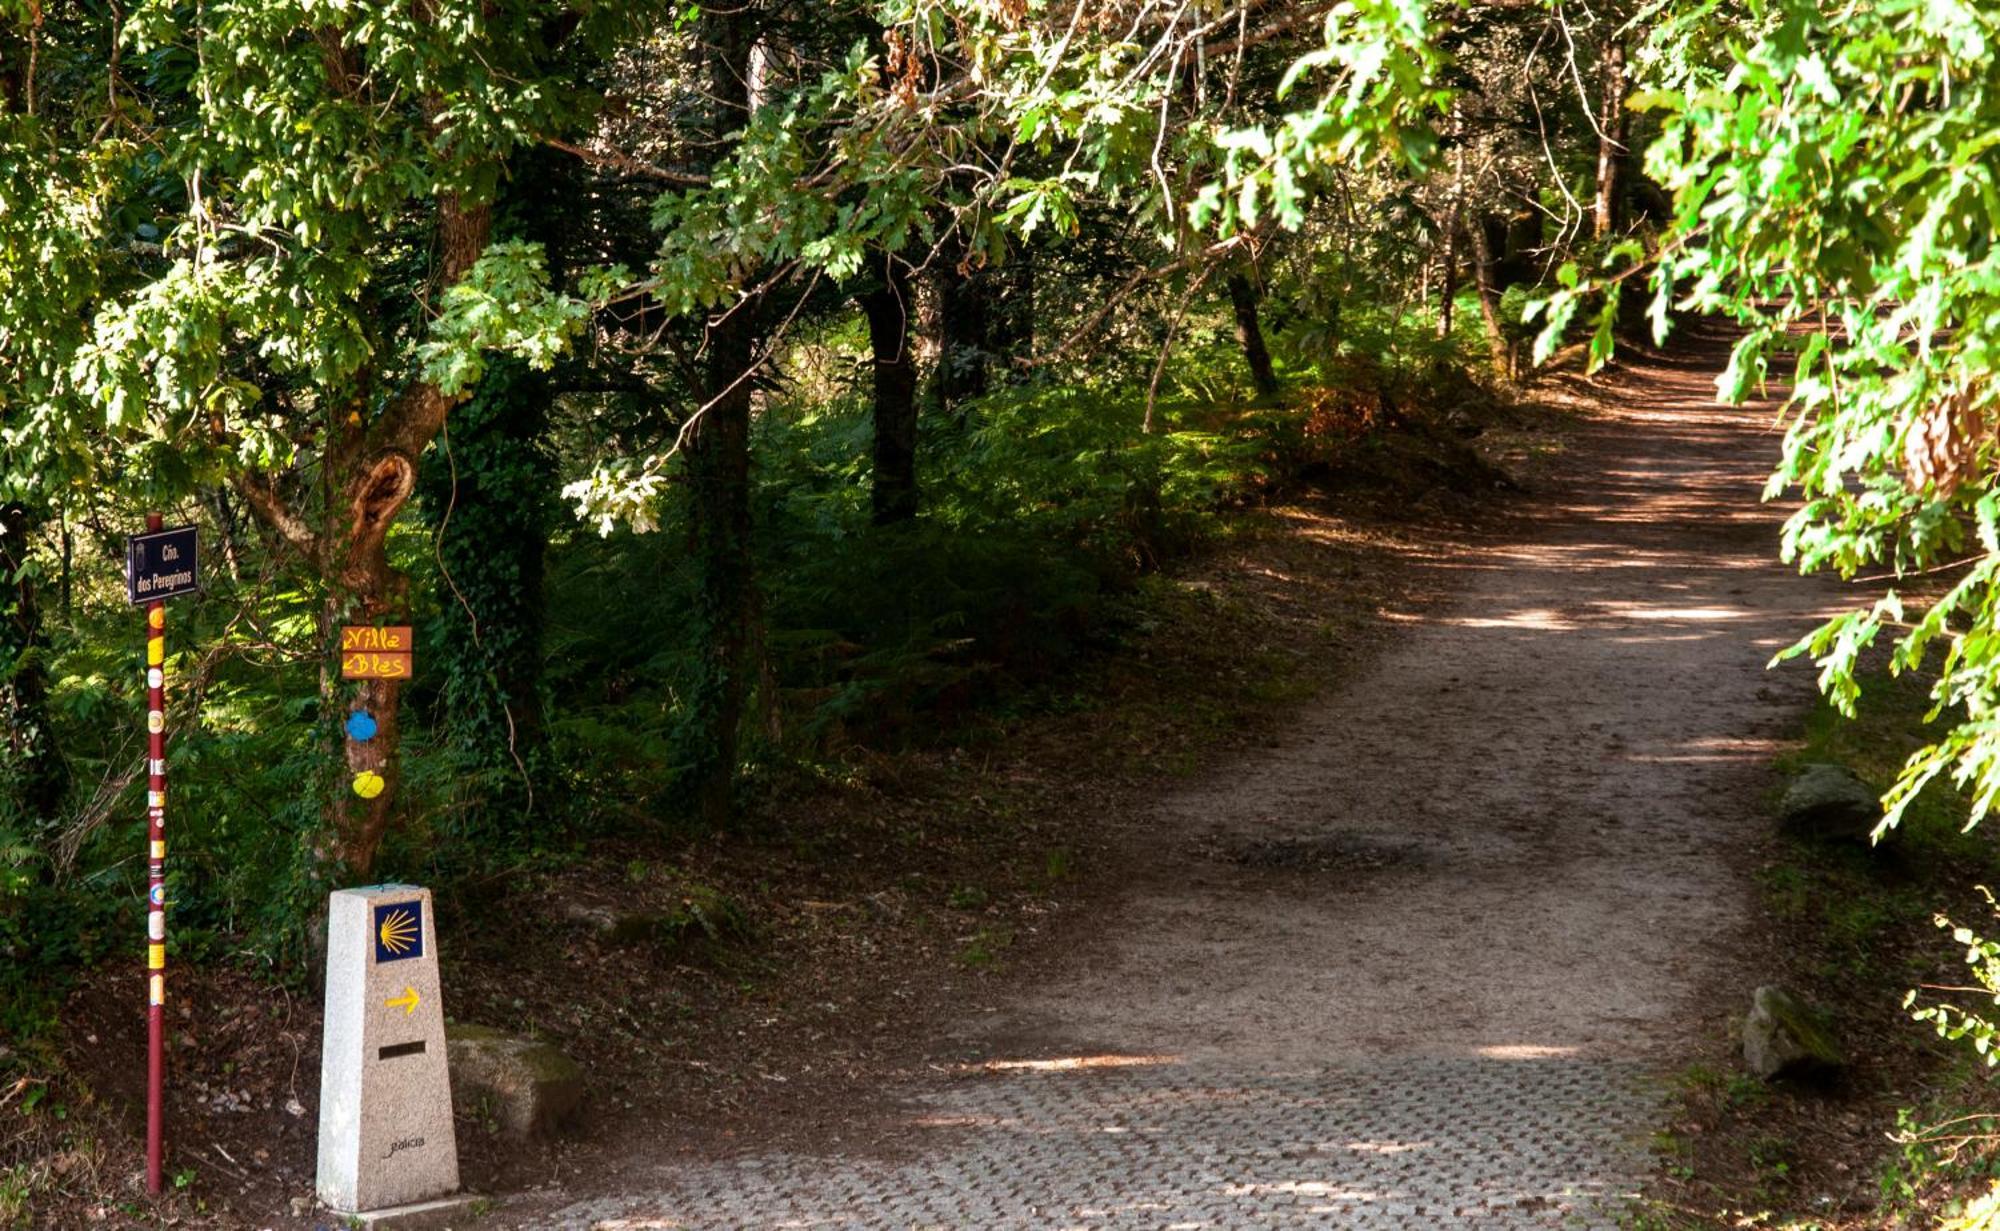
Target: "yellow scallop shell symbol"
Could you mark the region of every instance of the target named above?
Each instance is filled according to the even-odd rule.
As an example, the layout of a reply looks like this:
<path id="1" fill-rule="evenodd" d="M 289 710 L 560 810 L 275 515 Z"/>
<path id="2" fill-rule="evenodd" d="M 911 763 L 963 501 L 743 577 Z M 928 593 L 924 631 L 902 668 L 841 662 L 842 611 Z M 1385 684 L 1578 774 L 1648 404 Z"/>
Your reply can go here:
<path id="1" fill-rule="evenodd" d="M 380 945 L 392 954 L 401 955 L 413 948 L 418 938 L 415 917 L 412 911 L 399 909 L 390 912 L 382 919 L 378 931 Z"/>
<path id="2" fill-rule="evenodd" d="M 382 793 L 386 785 L 385 779 L 379 774 L 371 770 L 365 770 L 355 775 L 352 782 L 352 788 L 355 794 L 364 799 L 373 799 Z"/>

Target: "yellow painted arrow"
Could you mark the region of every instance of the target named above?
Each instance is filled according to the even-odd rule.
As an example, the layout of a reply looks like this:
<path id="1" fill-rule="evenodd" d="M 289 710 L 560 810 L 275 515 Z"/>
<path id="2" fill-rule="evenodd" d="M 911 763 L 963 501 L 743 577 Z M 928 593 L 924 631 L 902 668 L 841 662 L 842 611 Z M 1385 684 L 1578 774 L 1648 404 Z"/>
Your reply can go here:
<path id="1" fill-rule="evenodd" d="M 384 1001 L 386 1007 L 404 1006 L 406 1016 L 413 1014 L 415 1009 L 420 1003 L 420 998 L 415 988 L 406 985 L 404 995 Z"/>

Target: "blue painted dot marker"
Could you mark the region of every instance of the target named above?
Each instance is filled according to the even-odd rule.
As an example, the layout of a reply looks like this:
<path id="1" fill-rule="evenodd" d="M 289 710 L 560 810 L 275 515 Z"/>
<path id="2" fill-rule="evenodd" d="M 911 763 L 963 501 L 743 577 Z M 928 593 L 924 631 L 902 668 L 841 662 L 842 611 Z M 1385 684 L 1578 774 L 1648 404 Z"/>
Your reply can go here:
<path id="1" fill-rule="evenodd" d="M 357 742 L 365 742 L 374 738 L 378 731 L 378 724 L 375 718 L 365 711 L 355 711 L 350 713 L 344 727 L 349 738 Z"/>

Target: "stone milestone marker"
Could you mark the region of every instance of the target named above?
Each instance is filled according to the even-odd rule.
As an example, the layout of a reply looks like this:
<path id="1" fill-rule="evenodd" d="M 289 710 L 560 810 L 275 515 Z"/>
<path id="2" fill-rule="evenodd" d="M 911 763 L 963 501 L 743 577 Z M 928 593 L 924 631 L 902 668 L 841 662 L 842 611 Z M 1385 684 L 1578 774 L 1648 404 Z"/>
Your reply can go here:
<path id="1" fill-rule="evenodd" d="M 317 1177 L 317 1194 L 333 1211 L 359 1215 L 429 1201 L 457 1192 L 459 1181 L 430 891 L 410 885 L 383 885 L 335 891 L 330 899 Z"/>

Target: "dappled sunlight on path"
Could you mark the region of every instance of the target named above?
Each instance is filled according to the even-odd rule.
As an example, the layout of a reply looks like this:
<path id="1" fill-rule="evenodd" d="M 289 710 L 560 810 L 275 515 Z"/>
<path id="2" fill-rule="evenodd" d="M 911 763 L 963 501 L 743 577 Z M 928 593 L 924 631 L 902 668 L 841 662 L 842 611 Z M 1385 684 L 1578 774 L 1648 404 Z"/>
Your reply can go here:
<path id="1" fill-rule="evenodd" d="M 1773 756 L 1812 695 L 1809 670 L 1764 666 L 1833 605 L 1834 590 L 1775 564 L 1778 511 L 1755 499 L 1777 448 L 1768 413 L 1709 406 L 1707 380 L 1722 356 L 1713 348 L 1641 364 L 1619 379 L 1623 406 L 1585 428 L 1548 490 L 1479 532 L 1429 546 L 1415 566 L 1447 600 L 1381 614 L 1399 627 L 1384 649 L 1335 692 L 1304 710 L 1283 741 L 1170 798 L 1129 838 L 1133 891 L 1053 984 L 963 1028 L 995 1060 L 947 1071 L 905 1092 L 909 1157 L 782 1154 L 656 1167 L 637 1192 L 574 1205 L 552 1221 L 563 1227 L 1104 1227 L 1607 1228 L 1648 1165 L 1642 1144 L 1659 1111 L 1658 1073 L 1672 1067 L 1748 918 L 1747 861 Z"/>
<path id="2" fill-rule="evenodd" d="M 1409 1059 L 1335 1068 L 1214 1063 L 992 1079 L 927 1097 L 915 1120 L 938 1135 L 909 1163 L 771 1156 L 663 1173 L 663 1192 L 641 1202 L 607 1203 L 570 1212 L 578 1225 L 604 1229 L 678 1227 L 1423 1227 L 1476 1218 L 1475 1226 L 1533 1225 L 1583 1207 L 1607 1182 L 1597 1138 L 1644 1128 L 1629 1090 L 1640 1074 L 1630 1065 L 1556 1063 L 1531 1048 L 1510 1058 Z"/>

